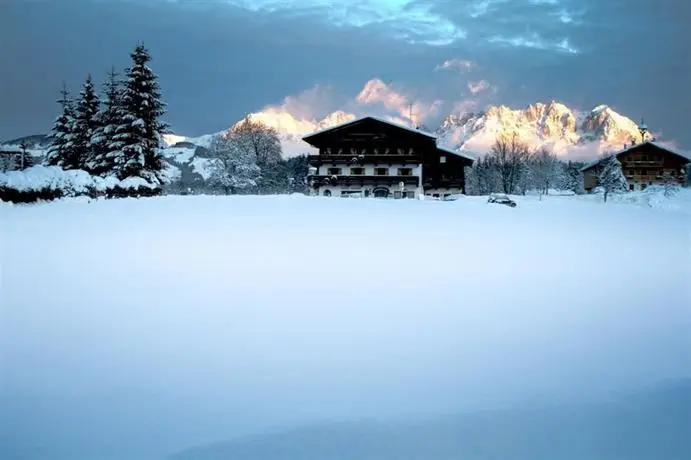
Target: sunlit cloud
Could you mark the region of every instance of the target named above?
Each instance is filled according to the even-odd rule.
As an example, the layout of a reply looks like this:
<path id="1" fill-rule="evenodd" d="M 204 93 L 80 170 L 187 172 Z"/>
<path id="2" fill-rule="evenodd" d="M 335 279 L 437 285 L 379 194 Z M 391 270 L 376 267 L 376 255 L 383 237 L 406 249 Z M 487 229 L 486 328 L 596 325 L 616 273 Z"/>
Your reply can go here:
<path id="1" fill-rule="evenodd" d="M 555 42 L 542 38 L 538 33 L 533 33 L 525 36 L 516 36 L 508 37 L 497 35 L 489 38 L 489 42 L 499 45 L 520 48 L 527 48 L 541 50 L 549 50 L 576 54 L 580 51 L 569 43 L 568 37 L 556 42 Z"/>
<path id="2" fill-rule="evenodd" d="M 229 4 L 241 7 L 254 12 L 273 13 L 280 13 L 296 16 L 317 16 L 327 20 L 329 24 L 339 27 L 378 27 L 394 38 L 400 39 L 416 44 L 424 44 L 438 46 L 447 45 L 466 37 L 466 32 L 451 21 L 432 11 L 432 5 L 411 0 L 361 0 L 357 2 L 335 2 L 328 0 L 228 0 Z"/>
<path id="3" fill-rule="evenodd" d="M 475 67 L 476 67 L 476 63 L 470 60 L 462 59 L 450 59 L 443 62 L 435 67 L 435 71 L 444 70 L 454 69 L 458 69 L 462 72 L 467 71 Z"/>
<path id="4" fill-rule="evenodd" d="M 469 90 L 472 94 L 476 94 L 487 90 L 490 88 L 490 84 L 485 80 L 481 80 L 477 81 L 469 81 L 467 85 Z"/>

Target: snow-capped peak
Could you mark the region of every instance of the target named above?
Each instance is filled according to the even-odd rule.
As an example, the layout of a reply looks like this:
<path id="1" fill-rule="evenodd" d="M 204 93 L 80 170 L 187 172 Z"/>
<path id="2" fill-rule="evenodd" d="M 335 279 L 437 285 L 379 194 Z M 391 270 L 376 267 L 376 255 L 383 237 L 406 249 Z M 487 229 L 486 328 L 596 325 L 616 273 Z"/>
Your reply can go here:
<path id="1" fill-rule="evenodd" d="M 471 151 L 477 154 L 486 153 L 499 136 L 516 132 L 522 140 L 534 147 L 544 147 L 560 155 L 576 152 L 576 156 L 583 157 L 595 155 L 609 148 L 618 148 L 639 136 L 637 125 L 630 119 L 619 114 L 606 105 L 600 105 L 587 112 L 578 112 L 557 101 L 545 103 L 538 102 L 522 109 L 513 109 L 503 105 L 489 107 L 484 113 L 464 115 L 454 114 L 445 117 L 437 133 L 444 142 L 457 148 Z"/>

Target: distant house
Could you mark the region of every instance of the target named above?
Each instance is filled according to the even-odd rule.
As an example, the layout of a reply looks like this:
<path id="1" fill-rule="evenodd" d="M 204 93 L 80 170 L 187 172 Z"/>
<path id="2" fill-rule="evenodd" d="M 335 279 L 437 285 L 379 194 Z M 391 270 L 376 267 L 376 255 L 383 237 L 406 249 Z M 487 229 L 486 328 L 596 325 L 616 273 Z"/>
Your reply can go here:
<path id="1" fill-rule="evenodd" d="M 473 158 L 456 151 L 439 146 L 435 135 L 410 127 L 368 115 L 309 135 L 302 139 L 319 151 L 319 155 L 309 155 L 310 173 L 308 177 L 311 195 L 351 197 L 371 197 L 416 198 L 423 195 L 443 199 L 455 194 L 465 193 L 464 167 L 473 165 Z"/>
<path id="2" fill-rule="evenodd" d="M 689 157 L 669 147 L 654 141 L 649 140 L 629 146 L 617 152 L 613 153 L 621 163 L 623 172 L 628 182 L 630 191 L 639 190 L 644 190 L 647 186 L 663 184 L 670 179 L 683 185 L 685 179 L 685 168 L 691 161 Z M 584 189 L 589 193 L 597 187 L 597 181 L 601 159 L 589 164 L 582 168 L 584 179 Z"/>
<path id="3" fill-rule="evenodd" d="M 12 145 L 0 145 L 0 172 L 5 172 L 15 168 L 15 165 L 18 165 L 22 154 L 22 150 L 20 147 Z"/>

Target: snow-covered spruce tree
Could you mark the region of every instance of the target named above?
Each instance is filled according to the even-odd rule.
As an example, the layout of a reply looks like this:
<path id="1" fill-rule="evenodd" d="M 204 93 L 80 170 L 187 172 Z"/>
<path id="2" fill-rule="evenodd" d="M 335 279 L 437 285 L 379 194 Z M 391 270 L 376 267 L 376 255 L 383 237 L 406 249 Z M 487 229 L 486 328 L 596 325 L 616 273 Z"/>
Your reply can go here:
<path id="1" fill-rule="evenodd" d="M 115 158 L 118 146 L 114 139 L 115 132 L 118 126 L 120 119 L 120 85 L 117 79 L 118 75 L 113 67 L 108 75 L 108 78 L 103 85 L 103 91 L 102 104 L 96 118 L 96 125 L 91 137 L 92 155 L 88 164 L 88 169 L 94 173 L 103 176 L 113 174 L 115 167 Z"/>
<path id="2" fill-rule="evenodd" d="M 121 179 L 129 177 L 140 177 L 153 184 L 160 185 L 162 181 L 162 172 L 165 166 L 163 158 L 158 150 L 161 143 L 161 136 L 167 132 L 168 125 L 160 121 L 160 117 L 165 114 L 165 105 L 162 101 L 156 74 L 147 66 L 151 59 L 149 52 L 143 44 L 139 44 L 131 54 L 132 66 L 127 69 L 118 112 L 119 123 L 115 129 L 112 146 L 117 152 L 113 157 L 116 175 Z"/>
<path id="3" fill-rule="evenodd" d="M 79 160 L 75 146 L 74 139 L 75 116 L 73 103 L 69 91 L 64 84 L 60 98 L 57 102 L 61 105 L 61 114 L 56 118 L 52 131 L 52 141 L 44 160 L 47 165 L 54 166 L 59 166 L 64 169 L 77 169 L 80 167 Z"/>
<path id="4" fill-rule="evenodd" d="M 626 191 L 628 188 L 628 183 L 623 173 L 621 164 L 615 155 L 610 154 L 606 156 L 599 162 L 598 185 L 604 189 L 604 200 L 606 203 L 609 193 L 620 193 Z"/>
<path id="5" fill-rule="evenodd" d="M 79 168 L 92 172 L 89 167 L 94 155 L 91 139 L 98 125 L 98 116 L 100 104 L 99 98 L 94 87 L 91 75 L 88 75 L 83 85 L 75 110 L 74 137 L 74 146 L 79 164 Z"/>
<path id="6" fill-rule="evenodd" d="M 584 179 L 581 170 L 585 165 L 585 163 L 570 161 L 562 165 L 563 170 L 562 171 L 560 181 L 560 189 L 572 191 L 576 194 L 584 194 Z"/>
<path id="7" fill-rule="evenodd" d="M 261 178 L 261 170 L 256 163 L 256 157 L 251 150 L 246 149 L 236 134 L 228 133 L 214 137 L 210 145 L 211 161 L 211 175 L 209 181 L 211 185 L 222 189 L 227 194 L 233 194 L 245 192 L 256 189 L 258 182 Z"/>

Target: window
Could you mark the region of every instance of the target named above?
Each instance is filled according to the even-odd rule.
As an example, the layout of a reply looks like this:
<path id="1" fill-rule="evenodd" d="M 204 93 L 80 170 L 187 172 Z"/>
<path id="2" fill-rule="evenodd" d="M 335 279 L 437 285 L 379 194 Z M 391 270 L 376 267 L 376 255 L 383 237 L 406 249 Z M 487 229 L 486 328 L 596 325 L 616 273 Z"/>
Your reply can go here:
<path id="1" fill-rule="evenodd" d="M 412 168 L 398 168 L 398 170 L 397 175 L 402 176 L 411 176 L 412 174 Z"/>
<path id="2" fill-rule="evenodd" d="M 367 150 L 366 148 L 362 148 L 361 151 L 361 155 L 363 155 L 367 154 Z"/>
<path id="3" fill-rule="evenodd" d="M 343 153 L 343 149 L 341 148 L 339 148 L 337 153 L 338 155 L 342 155 Z"/>
<path id="4" fill-rule="evenodd" d="M 342 172 L 341 168 L 328 168 L 327 171 L 327 175 L 340 175 Z"/>
<path id="5" fill-rule="evenodd" d="M 446 163 L 446 156 L 440 156 L 439 160 L 441 164 L 442 163 Z"/>
<path id="6" fill-rule="evenodd" d="M 323 195 L 323 196 L 328 197 L 330 197 L 332 195 L 331 191 L 327 189 L 328 190 L 324 190 Z"/>
<path id="7" fill-rule="evenodd" d="M 398 148 L 397 150 L 397 154 L 399 155 L 403 155 L 404 153 L 404 149 L 402 148 Z"/>
<path id="8" fill-rule="evenodd" d="M 390 149 L 389 148 L 385 148 L 384 153 L 384 154 L 388 154 L 390 153 Z"/>
<path id="9" fill-rule="evenodd" d="M 357 149 L 355 148 L 351 148 L 350 150 L 350 154 L 353 155 L 357 155 Z"/>
<path id="10" fill-rule="evenodd" d="M 361 175 L 365 175 L 365 169 L 360 167 L 356 168 L 351 168 L 350 171 L 350 175 L 354 175 L 357 176 Z"/>
<path id="11" fill-rule="evenodd" d="M 388 176 L 389 171 L 388 168 L 375 168 L 374 173 L 375 171 L 375 175 L 382 176 Z"/>
<path id="12" fill-rule="evenodd" d="M 404 197 L 410 199 L 415 198 L 415 191 L 408 191 L 404 192 Z"/>
<path id="13" fill-rule="evenodd" d="M 409 148 L 408 154 L 412 155 L 413 153 L 414 155 L 414 150 L 411 146 L 411 148 Z"/>
<path id="14" fill-rule="evenodd" d="M 635 187 L 634 184 L 630 184 L 629 186 L 629 190 L 632 191 L 634 191 Z"/>
<path id="15" fill-rule="evenodd" d="M 374 148 L 374 155 L 378 155 L 379 154 L 379 150 L 378 148 Z"/>
<path id="16" fill-rule="evenodd" d="M 329 155 L 333 152 L 332 151 L 331 148 L 327 148 L 326 150 L 326 154 Z"/>
<path id="17" fill-rule="evenodd" d="M 402 197 L 402 192 L 400 191 L 394 191 L 394 199 L 401 199 Z"/>

